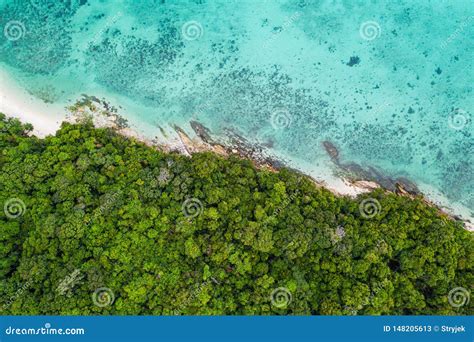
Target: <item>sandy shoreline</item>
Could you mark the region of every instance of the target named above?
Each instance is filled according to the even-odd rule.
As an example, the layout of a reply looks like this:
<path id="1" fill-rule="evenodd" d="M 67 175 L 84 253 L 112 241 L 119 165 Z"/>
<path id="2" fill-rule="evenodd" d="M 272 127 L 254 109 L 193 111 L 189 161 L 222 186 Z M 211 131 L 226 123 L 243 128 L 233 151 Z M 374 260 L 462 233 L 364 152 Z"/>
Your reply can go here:
<path id="1" fill-rule="evenodd" d="M 0 67 L 0 111 L 8 116 L 17 118 L 26 123 L 31 123 L 34 127 L 34 134 L 39 137 L 44 137 L 48 135 L 53 135 L 59 129 L 61 124 L 66 118 L 64 107 L 60 105 L 48 104 L 30 94 L 24 89 L 3 70 Z"/>
<path id="2" fill-rule="evenodd" d="M 63 105 L 55 104 L 47 104 L 30 94 L 24 89 L 4 71 L 0 69 L 0 112 L 10 117 L 16 118 L 25 123 L 31 123 L 34 127 L 33 134 L 39 137 L 44 137 L 48 135 L 54 135 L 64 121 L 73 122 L 78 120 L 78 113 L 91 112 L 86 108 L 81 107 L 72 115 Z M 97 115 L 97 113 L 88 113 L 94 116 L 94 124 L 98 127 L 111 127 L 121 134 L 131 137 L 164 151 L 176 151 L 188 156 L 195 152 L 210 151 L 223 155 L 234 153 L 249 158 L 238 151 L 216 144 L 208 144 L 198 137 L 190 137 L 183 131 L 178 128 L 175 137 L 170 138 L 165 141 L 149 138 L 128 127 L 117 127 L 116 116 Z M 369 192 L 381 185 L 371 181 L 361 181 L 353 182 L 330 174 L 329 167 L 323 181 L 319 170 L 304 173 L 312 178 L 318 186 L 324 187 L 337 195 L 355 197 L 362 193 Z M 437 190 L 425 184 L 417 184 L 429 203 L 435 205 L 443 212 L 451 216 L 457 216 L 464 220 L 466 229 L 474 231 L 474 222 L 467 207 L 454 205 Z M 257 167 L 273 167 L 270 165 L 262 165 L 256 162 Z"/>

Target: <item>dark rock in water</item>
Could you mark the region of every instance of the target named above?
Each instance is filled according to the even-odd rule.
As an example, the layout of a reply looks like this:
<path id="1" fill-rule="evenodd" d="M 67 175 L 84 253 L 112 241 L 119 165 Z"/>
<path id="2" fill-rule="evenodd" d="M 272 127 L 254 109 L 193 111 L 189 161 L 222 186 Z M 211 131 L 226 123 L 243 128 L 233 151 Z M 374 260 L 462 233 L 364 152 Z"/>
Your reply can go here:
<path id="1" fill-rule="evenodd" d="M 325 140 L 327 141 L 323 141 L 323 145 L 326 151 L 332 160 L 337 164 L 339 163 L 339 152 L 335 145 L 331 143 L 332 142 Z"/>
<path id="2" fill-rule="evenodd" d="M 374 181 L 384 188 L 391 191 L 395 191 L 397 189 L 395 181 L 388 177 L 386 177 L 373 167 L 368 166 L 368 170 L 369 174 L 370 174 L 369 179 Z"/>
<path id="3" fill-rule="evenodd" d="M 282 161 L 280 161 L 276 159 L 267 158 L 265 161 L 274 168 L 277 169 L 281 169 L 287 167 L 287 165 Z"/>
<path id="4" fill-rule="evenodd" d="M 398 185 L 404 190 L 409 193 L 413 195 L 417 195 L 420 194 L 420 191 L 416 185 L 416 184 L 409 180 L 403 177 L 399 177 L 401 178 L 396 179 L 396 184 Z"/>
<path id="5" fill-rule="evenodd" d="M 368 171 L 372 176 L 375 179 L 383 179 L 384 177 L 377 169 L 371 166 L 368 166 Z"/>
<path id="6" fill-rule="evenodd" d="M 199 137 L 205 142 L 211 144 L 213 143 L 213 141 L 210 134 L 210 130 L 206 127 L 200 123 L 196 121 L 191 121 L 190 124 L 192 128 Z"/>
<path id="7" fill-rule="evenodd" d="M 270 139 L 270 140 L 265 141 L 260 144 L 262 146 L 266 148 L 270 148 L 274 147 L 274 141 Z"/>
<path id="8" fill-rule="evenodd" d="M 240 134 L 233 129 L 227 128 L 229 129 L 225 129 L 226 134 L 228 139 L 231 143 L 231 144 L 243 147 L 246 150 L 250 150 L 254 149 L 254 146 L 245 138 Z"/>
<path id="9" fill-rule="evenodd" d="M 342 164 L 339 166 L 345 171 L 349 173 L 356 178 L 360 178 L 363 179 L 368 177 L 368 172 L 363 169 L 359 164 L 351 162 L 352 163 Z"/>
<path id="10" fill-rule="evenodd" d="M 190 121 L 190 124 L 195 133 L 206 143 L 213 146 L 219 146 L 225 149 L 228 154 L 237 154 L 245 158 L 250 159 L 259 166 L 269 166 L 275 169 L 280 169 L 287 166 L 285 162 L 277 159 L 273 156 L 267 153 L 262 145 L 256 145 L 245 138 L 237 131 L 235 129 L 229 128 L 224 129 L 224 134 L 216 135 L 215 137 L 211 137 L 210 130 L 199 122 L 195 121 Z M 182 129 L 175 125 L 175 130 L 184 133 Z"/>
<path id="11" fill-rule="evenodd" d="M 354 162 L 343 163 L 339 161 L 339 152 L 335 145 L 329 141 L 323 141 L 323 146 L 333 162 L 346 174 L 346 176 L 353 180 L 364 180 L 376 182 L 378 184 L 383 188 L 389 191 L 407 195 L 407 194 L 416 195 L 421 194 L 415 183 L 403 177 L 395 179 L 386 176 L 376 168 L 371 166 L 364 167 Z"/>
<path id="12" fill-rule="evenodd" d="M 351 67 L 360 63 L 360 58 L 357 56 L 351 56 L 349 62 L 348 62 L 345 64 Z"/>
<path id="13" fill-rule="evenodd" d="M 256 164 L 269 166 L 275 169 L 280 169 L 286 166 L 285 162 L 277 159 L 270 155 L 266 153 L 265 149 L 263 149 L 261 145 L 256 145 L 245 138 L 236 130 L 228 127 L 225 131 L 226 138 L 219 142 L 221 145 L 226 146 L 227 150 L 232 153 L 237 153 L 246 158 L 253 160 Z"/>
<path id="14" fill-rule="evenodd" d="M 392 179 L 385 177 L 381 178 L 375 178 L 374 181 L 380 185 L 383 188 L 392 192 L 394 192 L 398 189 L 397 188 L 396 184 Z"/>
<path id="15" fill-rule="evenodd" d="M 173 125 L 173 129 L 177 132 L 178 132 L 186 136 L 186 137 L 188 136 L 186 132 L 180 127 L 176 125 Z"/>
<path id="16" fill-rule="evenodd" d="M 350 163 L 341 163 L 337 165 L 345 172 L 354 180 L 366 180 L 375 182 L 385 189 L 394 192 L 401 194 L 408 195 L 417 195 L 421 193 L 416 184 L 409 180 L 403 177 L 400 177 L 396 179 L 393 179 L 384 175 L 377 169 L 371 166 L 364 168 L 360 165 L 351 161 Z"/>
<path id="17" fill-rule="evenodd" d="M 165 130 L 159 125 L 157 125 L 162 135 L 166 138 L 168 138 L 168 136 Z"/>

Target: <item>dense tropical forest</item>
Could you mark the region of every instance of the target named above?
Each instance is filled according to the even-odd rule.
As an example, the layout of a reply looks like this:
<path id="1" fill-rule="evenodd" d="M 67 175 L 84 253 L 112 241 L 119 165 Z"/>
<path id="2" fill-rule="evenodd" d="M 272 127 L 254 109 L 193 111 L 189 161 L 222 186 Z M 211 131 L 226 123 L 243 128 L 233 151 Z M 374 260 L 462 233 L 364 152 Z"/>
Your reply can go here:
<path id="1" fill-rule="evenodd" d="M 473 305 L 469 297 L 474 281 L 474 237 L 462 225 L 422 201 L 378 190 L 355 199 L 336 196 L 300 174 L 284 169 L 278 172 L 255 168 L 251 162 L 235 156 L 223 157 L 210 153 L 196 153 L 191 158 L 176 154 L 164 153 L 107 129 L 95 129 L 91 123 L 74 124 L 64 123 L 56 135 L 40 139 L 28 134 L 33 128 L 0 114 L 0 292 L 0 314 L 65 314 L 214 315 L 228 314 L 257 315 L 330 315 L 473 314 Z"/>

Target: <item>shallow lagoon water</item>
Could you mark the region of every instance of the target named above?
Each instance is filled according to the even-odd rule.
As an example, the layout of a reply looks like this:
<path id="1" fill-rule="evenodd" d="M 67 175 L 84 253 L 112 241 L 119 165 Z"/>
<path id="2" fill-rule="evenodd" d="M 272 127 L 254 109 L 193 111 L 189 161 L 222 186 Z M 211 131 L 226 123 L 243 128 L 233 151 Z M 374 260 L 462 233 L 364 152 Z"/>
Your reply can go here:
<path id="1" fill-rule="evenodd" d="M 342 162 L 355 162 L 365 167 L 375 167 L 390 177 L 404 177 L 439 191 L 452 202 L 474 211 L 473 73 L 474 2 L 470 1 L 355 1 L 297 0 L 275 1 L 253 0 L 126 1 L 72 0 L 68 1 L 4 0 L 0 2 L 0 24 L 4 32 L 0 39 L 0 66 L 33 95 L 52 103 L 73 104 L 83 93 L 108 99 L 138 129 L 150 137 L 161 136 L 159 126 L 169 130 L 175 123 L 192 134 L 188 121 L 196 120 L 209 127 L 216 136 L 225 135 L 226 129 L 232 129 L 251 141 L 271 147 L 271 151 L 295 167 L 312 174 L 333 165 L 321 145 L 327 139 L 338 147 Z"/>

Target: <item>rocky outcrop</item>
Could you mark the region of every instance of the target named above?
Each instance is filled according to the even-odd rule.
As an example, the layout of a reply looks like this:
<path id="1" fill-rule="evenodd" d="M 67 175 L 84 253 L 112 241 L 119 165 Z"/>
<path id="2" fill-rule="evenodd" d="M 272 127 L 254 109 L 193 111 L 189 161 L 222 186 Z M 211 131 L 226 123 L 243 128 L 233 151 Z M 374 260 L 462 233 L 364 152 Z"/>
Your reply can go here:
<path id="1" fill-rule="evenodd" d="M 395 193 L 406 195 L 419 195 L 421 193 L 415 184 L 411 181 L 404 177 L 392 178 L 384 175 L 381 171 L 376 168 L 371 166 L 365 167 L 353 162 L 344 163 L 340 161 L 340 154 L 338 148 L 331 142 L 326 140 L 322 143 L 324 148 L 333 162 L 342 172 L 344 176 L 354 182 L 361 181 L 370 181 L 379 184 L 382 188 Z"/>
<path id="2" fill-rule="evenodd" d="M 339 152 L 335 145 L 329 141 L 323 141 L 323 145 L 326 151 L 330 157 L 332 161 L 336 163 L 337 164 L 339 164 Z"/>
<path id="3" fill-rule="evenodd" d="M 206 143 L 210 144 L 213 142 L 210 134 L 210 130 L 199 122 L 193 120 L 193 121 L 190 122 L 191 127 L 199 138 Z"/>

